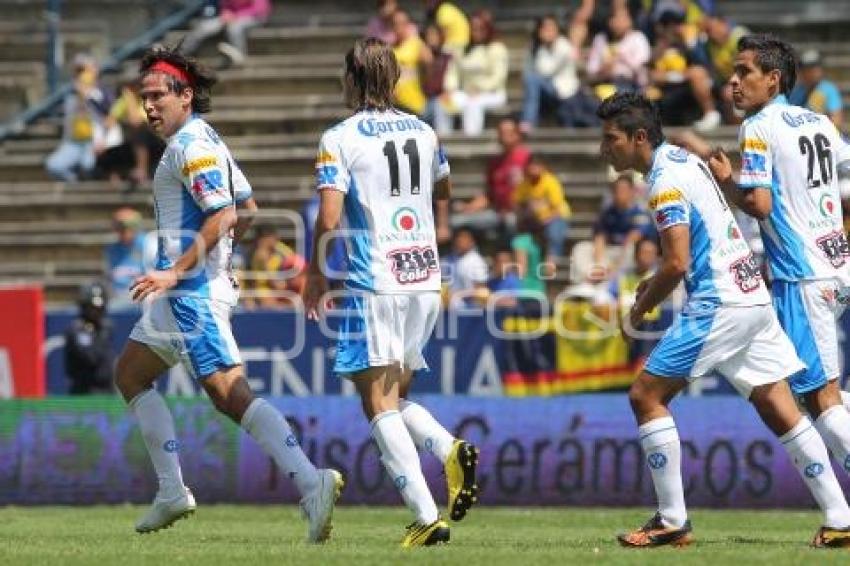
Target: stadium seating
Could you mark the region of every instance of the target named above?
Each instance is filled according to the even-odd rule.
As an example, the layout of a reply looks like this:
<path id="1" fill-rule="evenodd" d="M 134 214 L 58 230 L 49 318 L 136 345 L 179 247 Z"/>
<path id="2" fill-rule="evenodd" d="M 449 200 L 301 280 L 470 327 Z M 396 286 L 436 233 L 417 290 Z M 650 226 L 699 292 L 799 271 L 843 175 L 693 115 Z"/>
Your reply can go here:
<path id="1" fill-rule="evenodd" d="M 342 55 L 361 31 L 375 4 L 371 1 L 349 3 L 327 0 L 291 0 L 275 2 L 276 9 L 269 26 L 251 31 L 250 56 L 245 68 L 221 71 L 209 119 L 224 136 L 252 182 L 259 202 L 266 208 L 300 210 L 311 194 L 313 158 L 320 131 L 346 114 L 340 102 L 339 72 Z M 35 280 L 45 283 L 50 301 L 59 302 L 72 298 L 76 285 L 99 274 L 102 246 L 111 239 L 109 216 L 116 207 L 127 204 L 139 208 L 151 224 L 151 196 L 146 187 L 125 196 L 102 182 L 90 181 L 67 187 L 48 179 L 42 163 L 57 142 L 61 119 L 55 116 L 38 120 L 20 136 L 0 143 L 0 226 L 0 281 Z M 492 126 L 499 116 L 517 110 L 521 100 L 521 64 L 534 17 L 550 12 L 564 13 L 564 1 L 509 2 L 460 2 L 470 10 L 486 5 L 494 11 L 502 38 L 510 48 L 509 107 L 489 117 L 487 130 L 479 139 L 452 135 L 443 140 L 452 163 L 457 198 L 467 198 L 482 189 L 484 165 L 499 151 Z M 816 47 L 824 54 L 828 77 L 838 82 L 846 100 L 850 98 L 850 45 L 839 39 L 850 15 L 847 3 L 834 0 L 804 3 L 782 0 L 781 9 L 766 15 L 756 1 L 728 2 L 718 2 L 729 16 L 754 29 L 770 29 L 798 42 L 798 48 Z M 0 0 L 0 10 L 13 16 L 0 24 L 0 121 L 44 96 L 46 43 L 47 39 L 41 13 L 25 0 Z M 598 131 L 572 131 L 544 126 L 531 137 L 530 144 L 560 176 L 575 214 L 570 240 L 586 239 L 606 188 L 607 175 L 598 157 Z M 102 56 L 179 3 L 151 3 L 140 0 L 72 0 L 64 2 L 63 45 L 67 56 L 83 49 Z M 724 127 L 711 134 L 710 143 L 735 151 L 736 128 Z M 208 45 L 200 56 L 213 63 L 215 49 Z M 414 16 L 421 14 L 421 2 L 401 2 L 410 5 Z M 176 43 L 185 32 L 175 30 L 165 41 Z M 134 72 L 135 62 L 127 62 L 122 72 L 128 76 Z M 97 23 L 87 16 L 98 13 Z"/>

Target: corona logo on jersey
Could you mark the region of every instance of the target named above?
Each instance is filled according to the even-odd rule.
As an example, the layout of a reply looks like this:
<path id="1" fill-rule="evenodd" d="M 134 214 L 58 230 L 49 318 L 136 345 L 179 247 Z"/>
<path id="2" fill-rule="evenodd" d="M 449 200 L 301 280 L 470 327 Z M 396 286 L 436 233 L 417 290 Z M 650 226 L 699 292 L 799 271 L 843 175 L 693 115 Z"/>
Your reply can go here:
<path id="1" fill-rule="evenodd" d="M 423 124 L 418 120 L 411 117 L 405 117 L 394 120 L 381 120 L 374 118 L 363 118 L 357 122 L 357 128 L 360 134 L 367 137 L 375 137 L 385 133 L 412 131 L 425 131 Z"/>
<path id="2" fill-rule="evenodd" d="M 386 255 L 391 262 L 391 270 L 400 284 L 411 284 L 423 281 L 440 272 L 436 252 L 429 246 L 420 247 L 416 246 L 408 248 L 402 248 L 393 250 Z"/>

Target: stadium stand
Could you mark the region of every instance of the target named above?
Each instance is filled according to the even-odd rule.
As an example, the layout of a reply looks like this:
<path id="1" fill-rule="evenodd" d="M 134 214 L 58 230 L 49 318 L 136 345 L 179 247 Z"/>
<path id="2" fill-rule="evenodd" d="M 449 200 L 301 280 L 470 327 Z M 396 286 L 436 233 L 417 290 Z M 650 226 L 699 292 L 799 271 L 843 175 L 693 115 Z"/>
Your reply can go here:
<path id="1" fill-rule="evenodd" d="M 339 77 L 342 54 L 361 33 L 375 3 L 368 1 L 344 3 L 327 0 L 278 0 L 268 26 L 250 31 L 250 56 L 243 68 L 222 70 L 209 120 L 227 139 L 255 189 L 256 198 L 264 207 L 300 211 L 313 192 L 312 164 L 319 132 L 346 113 L 340 101 Z M 80 284 L 102 273 L 102 246 L 111 239 L 109 214 L 122 204 L 137 207 L 151 223 L 151 198 L 146 186 L 126 195 L 109 187 L 105 181 L 86 181 L 67 186 L 50 180 L 44 170 L 44 161 L 60 134 L 61 116 L 41 117 L 22 132 L 0 143 L 0 282 L 42 281 L 51 303 L 71 300 Z M 468 13 L 485 6 L 494 12 L 501 39 L 509 47 L 511 63 L 508 84 L 508 109 L 489 114 L 483 136 L 468 138 L 457 132 L 443 140 L 452 163 L 456 198 L 468 198 L 481 190 L 486 163 L 498 150 L 493 127 L 498 117 L 519 111 L 522 93 L 521 69 L 534 17 L 553 12 L 563 16 L 570 2 L 547 0 L 525 2 L 477 1 L 459 2 Z M 850 101 L 850 45 L 840 39 L 850 17 L 850 5 L 839 0 L 773 2 L 771 13 L 765 14 L 758 1 L 717 1 L 726 15 L 756 31 L 768 29 L 795 42 L 798 49 L 817 48 L 822 54 L 827 75 L 838 84 L 845 101 Z M 0 123 L 7 120 L 45 95 L 46 26 L 39 3 L 20 0 L 0 0 L 4 20 L 0 25 Z M 574 213 L 569 243 L 587 239 L 609 181 L 598 155 L 597 130 L 569 130 L 543 125 L 527 140 L 533 152 L 545 158 L 562 182 Z M 81 50 L 104 56 L 181 3 L 177 2 L 146 2 L 142 0 L 77 0 L 65 3 L 60 27 L 66 61 Z M 736 127 L 724 126 L 708 134 L 708 141 L 735 153 Z M 113 79 L 132 76 L 137 63 L 130 59 Z M 415 19 L 421 17 L 421 2 L 403 2 Z M 200 53 L 202 59 L 215 63 L 215 48 L 207 44 Z M 186 29 L 170 31 L 164 42 L 177 43 Z M 566 259 L 558 266 L 561 280 L 566 276 Z"/>

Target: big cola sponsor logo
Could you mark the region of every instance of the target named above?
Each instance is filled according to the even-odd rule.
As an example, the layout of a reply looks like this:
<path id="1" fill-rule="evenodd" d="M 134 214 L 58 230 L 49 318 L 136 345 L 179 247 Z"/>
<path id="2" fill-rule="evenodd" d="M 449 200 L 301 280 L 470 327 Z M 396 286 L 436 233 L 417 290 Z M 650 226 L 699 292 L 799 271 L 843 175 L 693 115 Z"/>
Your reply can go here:
<path id="1" fill-rule="evenodd" d="M 757 261 L 754 256 L 751 254 L 730 264 L 730 270 L 738 287 L 745 293 L 749 293 L 758 289 L 761 283 L 762 277 Z"/>
<path id="2" fill-rule="evenodd" d="M 834 231 L 816 240 L 817 246 L 824 254 L 833 267 L 838 268 L 845 265 L 848 257 L 850 257 L 850 245 L 845 234 L 840 231 Z"/>
<path id="3" fill-rule="evenodd" d="M 412 284 L 427 280 L 432 274 L 439 273 L 439 266 L 436 251 L 430 246 L 419 247 L 414 245 L 413 247 L 395 249 L 388 253 L 387 258 L 391 261 L 390 268 L 399 284 Z"/>

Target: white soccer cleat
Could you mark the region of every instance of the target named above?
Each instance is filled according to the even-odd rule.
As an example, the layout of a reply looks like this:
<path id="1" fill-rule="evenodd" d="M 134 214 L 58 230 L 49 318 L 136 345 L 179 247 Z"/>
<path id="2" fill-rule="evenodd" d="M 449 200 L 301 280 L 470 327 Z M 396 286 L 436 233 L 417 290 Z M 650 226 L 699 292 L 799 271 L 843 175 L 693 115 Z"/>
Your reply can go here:
<path id="1" fill-rule="evenodd" d="M 309 494 L 303 497 L 300 503 L 302 514 L 308 523 L 307 541 L 311 543 L 321 543 L 326 541 L 330 536 L 332 528 L 333 511 L 337 500 L 344 486 L 344 481 L 340 473 L 331 469 L 323 469 L 318 471 L 319 477 L 319 482 L 316 488 Z"/>
<path id="2" fill-rule="evenodd" d="M 196 511 L 196 503 L 193 495 L 189 488 L 185 488 L 185 493 L 174 498 L 168 499 L 163 499 L 157 496 L 147 513 L 136 524 L 136 531 L 140 533 L 147 533 L 170 527 L 174 522 L 187 517 Z"/>

